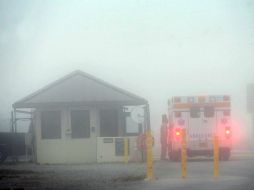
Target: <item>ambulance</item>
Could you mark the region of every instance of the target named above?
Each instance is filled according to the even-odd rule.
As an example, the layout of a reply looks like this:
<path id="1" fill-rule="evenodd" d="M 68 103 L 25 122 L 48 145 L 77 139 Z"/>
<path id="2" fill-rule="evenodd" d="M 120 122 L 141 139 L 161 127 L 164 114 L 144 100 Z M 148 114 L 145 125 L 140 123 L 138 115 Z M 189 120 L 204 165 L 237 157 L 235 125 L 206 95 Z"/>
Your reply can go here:
<path id="1" fill-rule="evenodd" d="M 230 96 L 226 95 L 217 95 L 215 96 L 193 96 L 179 97 L 181 96 L 173 97 L 168 102 L 168 115 L 169 119 L 168 136 L 169 158 L 174 161 L 181 160 L 181 154 L 182 129 L 186 129 L 187 153 L 188 157 L 202 156 L 213 157 L 213 142 L 214 136 L 218 136 L 219 140 L 219 150 L 220 160 L 228 160 L 230 157 L 232 145 L 232 139 L 231 114 L 231 105 Z"/>

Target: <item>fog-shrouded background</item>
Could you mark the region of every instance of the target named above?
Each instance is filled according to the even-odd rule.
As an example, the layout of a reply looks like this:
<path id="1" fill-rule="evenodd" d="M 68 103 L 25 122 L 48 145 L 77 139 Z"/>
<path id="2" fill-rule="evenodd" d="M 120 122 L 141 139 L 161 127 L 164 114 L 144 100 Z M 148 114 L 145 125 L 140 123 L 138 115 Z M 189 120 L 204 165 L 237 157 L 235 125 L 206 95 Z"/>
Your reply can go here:
<path id="1" fill-rule="evenodd" d="M 153 130 L 158 131 L 160 125 L 161 115 L 167 111 L 167 99 L 175 95 L 191 95 L 228 94 L 232 96 L 232 111 L 236 121 L 243 129 L 246 138 L 251 135 L 250 118 L 246 111 L 246 85 L 254 81 L 254 1 L 248 0 L 185 0 L 133 0 L 123 1 L 115 0 L 99 1 L 95 0 L 91 1 L 26 1 L 0 0 L 0 131 L 9 131 L 9 120 L 12 103 L 35 91 L 49 83 L 77 69 L 81 70 L 143 97 L 149 101 L 151 109 L 151 121 Z"/>

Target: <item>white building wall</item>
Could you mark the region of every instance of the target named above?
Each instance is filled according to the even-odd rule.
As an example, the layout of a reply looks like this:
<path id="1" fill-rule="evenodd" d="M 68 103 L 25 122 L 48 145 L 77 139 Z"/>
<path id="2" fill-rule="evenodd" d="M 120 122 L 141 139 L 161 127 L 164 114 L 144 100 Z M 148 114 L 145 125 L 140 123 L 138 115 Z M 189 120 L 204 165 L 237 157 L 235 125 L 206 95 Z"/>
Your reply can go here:
<path id="1" fill-rule="evenodd" d="M 36 150 L 37 156 L 37 162 L 44 164 L 48 163 L 52 164 L 57 163 L 91 163 L 97 161 L 97 151 L 96 133 L 92 132 L 92 127 L 98 128 L 97 122 L 98 114 L 97 110 L 94 108 L 81 108 L 90 110 L 90 138 L 76 139 L 72 139 L 70 129 L 71 129 L 70 122 L 70 109 L 64 108 L 60 108 L 56 110 L 61 110 L 61 139 L 41 139 L 41 125 L 40 112 L 43 110 L 38 110 L 36 113 L 36 142 L 37 146 Z"/>
<path id="2" fill-rule="evenodd" d="M 104 143 L 103 141 L 104 137 L 100 137 L 100 120 L 99 115 L 100 109 L 95 107 L 74 107 L 70 108 L 58 108 L 53 110 L 61 110 L 61 139 L 41 139 L 41 111 L 46 110 L 44 109 L 36 110 L 35 115 L 35 120 L 36 152 L 37 162 L 41 164 L 61 164 L 84 163 L 107 162 L 123 162 L 123 156 L 115 156 L 115 143 Z M 90 138 L 74 139 L 71 138 L 71 128 L 70 111 L 76 109 L 83 109 L 90 110 Z M 137 150 L 136 141 L 136 137 L 130 137 L 130 152 L 129 161 L 141 161 L 141 153 Z M 119 129 L 119 134 L 123 134 L 123 129 Z M 123 127 L 120 123 L 120 117 L 119 120 L 119 128 Z"/>

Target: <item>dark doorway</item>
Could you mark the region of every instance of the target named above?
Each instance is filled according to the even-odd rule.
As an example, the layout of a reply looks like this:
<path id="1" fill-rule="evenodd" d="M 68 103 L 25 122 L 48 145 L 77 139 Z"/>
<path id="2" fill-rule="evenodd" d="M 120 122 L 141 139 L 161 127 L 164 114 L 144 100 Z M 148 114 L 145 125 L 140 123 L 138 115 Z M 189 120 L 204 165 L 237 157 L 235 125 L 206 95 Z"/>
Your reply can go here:
<path id="1" fill-rule="evenodd" d="M 111 109 L 107 109 L 105 110 L 101 110 L 100 113 L 100 136 L 103 137 L 117 137 L 118 135 L 118 114 L 117 110 Z"/>

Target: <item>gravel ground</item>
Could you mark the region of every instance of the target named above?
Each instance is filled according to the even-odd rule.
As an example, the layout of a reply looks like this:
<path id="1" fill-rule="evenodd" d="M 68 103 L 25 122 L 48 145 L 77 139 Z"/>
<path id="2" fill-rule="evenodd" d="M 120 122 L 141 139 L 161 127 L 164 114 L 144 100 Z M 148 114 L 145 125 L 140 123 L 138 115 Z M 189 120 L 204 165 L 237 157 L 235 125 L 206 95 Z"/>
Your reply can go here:
<path id="1" fill-rule="evenodd" d="M 236 190 L 240 189 L 253 190 L 254 188 L 253 182 L 254 176 L 254 154 L 239 154 L 233 156 L 230 161 L 220 162 L 220 177 L 216 181 L 213 177 L 213 163 L 212 159 L 188 159 L 187 168 L 187 179 L 181 179 L 181 163 L 177 162 L 161 161 L 156 161 L 154 165 L 154 170 L 156 178 L 152 183 L 145 181 L 146 163 L 131 163 L 127 164 L 119 163 L 97 164 L 67 165 L 39 165 L 28 163 L 20 163 L 15 165 L 11 164 L 6 164 L 0 165 L 0 190 L 7 188 L 12 189 L 16 188 L 31 189 L 73 189 L 71 190 L 79 189 L 90 190 L 98 189 L 102 190 L 113 189 L 131 190 L 138 189 L 136 190 L 161 189 L 177 189 L 181 190 L 190 189 L 196 190 L 211 189 Z"/>
<path id="2" fill-rule="evenodd" d="M 4 188 L 13 188 L 36 189 L 110 189 L 115 188 L 119 189 L 124 188 L 127 186 L 135 185 L 135 183 L 140 183 L 144 182 L 145 174 L 145 163 L 129 163 L 128 165 L 124 164 L 101 164 L 79 165 L 40 165 L 23 163 L 14 165 L 9 164 L 1 165 L 0 168 L 0 190 Z"/>

